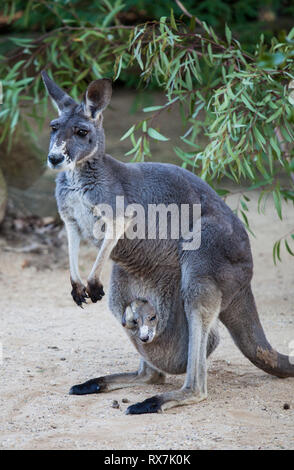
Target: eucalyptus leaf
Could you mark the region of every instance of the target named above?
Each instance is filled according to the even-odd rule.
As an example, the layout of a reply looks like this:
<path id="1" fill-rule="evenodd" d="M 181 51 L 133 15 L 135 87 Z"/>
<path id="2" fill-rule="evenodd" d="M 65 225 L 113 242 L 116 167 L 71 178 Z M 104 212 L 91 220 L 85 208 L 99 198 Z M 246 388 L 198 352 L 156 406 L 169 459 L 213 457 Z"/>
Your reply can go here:
<path id="1" fill-rule="evenodd" d="M 150 127 L 149 127 L 147 132 L 150 137 L 156 140 L 163 141 L 167 141 L 170 139 L 164 136 L 156 130 Z"/>

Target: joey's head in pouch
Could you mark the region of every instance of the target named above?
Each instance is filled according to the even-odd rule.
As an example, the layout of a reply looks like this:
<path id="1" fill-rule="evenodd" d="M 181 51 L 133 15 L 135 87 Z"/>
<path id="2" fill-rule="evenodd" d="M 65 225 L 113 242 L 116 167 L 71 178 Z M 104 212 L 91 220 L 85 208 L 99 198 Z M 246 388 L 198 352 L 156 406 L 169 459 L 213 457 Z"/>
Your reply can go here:
<path id="1" fill-rule="evenodd" d="M 144 343 L 149 343 L 153 341 L 156 335 L 158 322 L 159 318 L 154 308 L 148 301 L 144 300 L 135 300 L 128 305 L 124 313 L 122 320 L 122 325 L 130 330 L 130 335 L 136 336 Z"/>

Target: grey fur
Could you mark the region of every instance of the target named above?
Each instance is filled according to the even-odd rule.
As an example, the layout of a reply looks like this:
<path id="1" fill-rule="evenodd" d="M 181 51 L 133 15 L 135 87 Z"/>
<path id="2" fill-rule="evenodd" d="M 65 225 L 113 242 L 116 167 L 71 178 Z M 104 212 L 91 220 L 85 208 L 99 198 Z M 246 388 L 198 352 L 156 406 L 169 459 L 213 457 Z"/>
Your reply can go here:
<path id="1" fill-rule="evenodd" d="M 79 306 L 89 297 L 95 302 L 101 298 L 104 293 L 99 277 L 104 263 L 109 255 L 114 262 L 110 284 L 109 305 L 116 318 L 121 322 L 127 306 L 136 299 L 145 299 L 153 305 L 160 318 L 154 341 L 145 344 L 133 341 L 141 357 L 141 365 L 137 372 L 111 375 L 92 380 L 71 389 L 72 394 L 94 393 L 139 383 L 163 383 L 165 373 L 186 373 L 185 385 L 179 390 L 158 395 L 128 408 L 128 413 L 156 412 L 172 406 L 198 402 L 206 397 L 206 357 L 209 343 L 216 347 L 217 339 L 214 329 L 218 317 L 226 325 L 240 350 L 258 367 L 271 374 L 281 377 L 294 376 L 294 368 L 288 357 L 275 352 L 267 341 L 259 320 L 250 286 L 253 266 L 248 236 L 241 222 L 211 188 L 195 175 L 174 165 L 155 163 L 142 163 L 126 164 L 117 161 L 105 153 L 101 110 L 105 108 L 110 99 L 109 82 L 95 81 L 89 87 L 82 104 L 68 106 L 56 122 L 57 130 L 52 134 L 50 147 L 59 150 L 50 165 L 66 170 L 57 176 L 56 197 L 60 214 L 65 223 L 69 238 L 70 265 L 74 299 Z M 110 242 L 98 242 L 93 235 L 95 219 L 94 207 L 104 202 L 115 208 L 115 196 L 124 196 L 126 204 L 142 204 L 146 210 L 149 204 L 201 204 L 202 211 L 201 226 L 201 247 L 194 251 L 182 251 L 183 240 L 138 240 L 120 239 L 122 219 L 117 219 L 118 237 Z M 78 250 L 80 237 L 95 243 L 99 250 L 97 259 L 86 286 L 82 283 L 78 271 Z M 45 74 L 44 81 L 50 94 L 60 108 L 67 98 L 56 92 L 54 82 L 48 80 Z M 88 129 L 88 134 L 83 138 L 78 138 L 76 128 Z"/>

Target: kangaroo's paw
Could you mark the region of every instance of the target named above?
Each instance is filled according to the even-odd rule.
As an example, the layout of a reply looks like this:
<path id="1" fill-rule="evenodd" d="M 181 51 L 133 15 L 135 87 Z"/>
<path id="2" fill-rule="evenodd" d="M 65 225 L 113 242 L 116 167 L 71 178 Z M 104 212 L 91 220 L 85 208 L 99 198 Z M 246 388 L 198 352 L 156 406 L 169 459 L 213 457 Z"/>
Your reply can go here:
<path id="1" fill-rule="evenodd" d="M 93 281 L 88 281 L 87 287 L 86 291 L 92 302 L 95 303 L 100 300 L 101 300 L 104 295 L 105 295 L 102 284 L 98 281 L 97 280 Z"/>
<path id="2" fill-rule="evenodd" d="M 82 308 L 83 308 L 83 303 L 87 304 L 86 300 L 88 297 L 88 295 L 86 291 L 86 287 L 81 284 L 77 283 L 76 283 L 72 281 L 72 289 L 71 294 L 75 303 Z"/>
<path id="3" fill-rule="evenodd" d="M 128 407 L 126 411 L 126 414 L 139 414 L 152 413 L 156 413 L 161 412 L 161 401 L 159 397 L 160 396 L 154 396 L 152 397 L 147 399 L 142 402 L 139 402 L 135 404 Z"/>
<path id="4" fill-rule="evenodd" d="M 105 387 L 102 378 L 100 382 L 99 378 L 97 379 L 92 379 L 81 384 L 76 385 L 72 386 L 69 392 L 70 395 L 81 395 L 98 393 L 102 392 Z"/>
<path id="5" fill-rule="evenodd" d="M 174 391 L 165 393 L 160 395 L 156 395 L 150 398 L 143 401 L 130 406 L 126 409 L 126 414 L 132 414 L 155 413 L 162 412 L 171 408 L 179 406 L 195 404 L 200 402 L 206 398 L 208 394 L 204 393 L 197 392 L 190 390 L 181 389 Z"/>

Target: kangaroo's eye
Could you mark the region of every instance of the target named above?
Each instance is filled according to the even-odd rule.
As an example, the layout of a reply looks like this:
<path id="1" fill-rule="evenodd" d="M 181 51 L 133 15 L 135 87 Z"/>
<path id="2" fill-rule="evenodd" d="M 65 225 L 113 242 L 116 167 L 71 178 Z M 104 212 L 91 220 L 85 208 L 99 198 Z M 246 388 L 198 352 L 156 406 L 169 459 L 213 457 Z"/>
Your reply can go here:
<path id="1" fill-rule="evenodd" d="M 154 317 L 150 318 L 150 321 L 154 321 L 156 318 L 156 316 L 152 316 Z"/>
<path id="2" fill-rule="evenodd" d="M 85 137 L 88 133 L 88 131 L 83 129 L 78 129 L 80 130 L 76 130 L 78 131 L 76 132 L 79 137 Z"/>
<path id="3" fill-rule="evenodd" d="M 58 128 L 57 126 L 51 125 L 50 128 L 51 126 L 51 131 L 54 132 L 56 132 Z"/>

